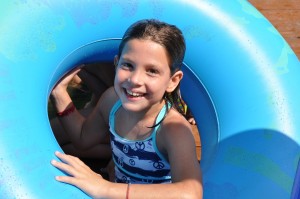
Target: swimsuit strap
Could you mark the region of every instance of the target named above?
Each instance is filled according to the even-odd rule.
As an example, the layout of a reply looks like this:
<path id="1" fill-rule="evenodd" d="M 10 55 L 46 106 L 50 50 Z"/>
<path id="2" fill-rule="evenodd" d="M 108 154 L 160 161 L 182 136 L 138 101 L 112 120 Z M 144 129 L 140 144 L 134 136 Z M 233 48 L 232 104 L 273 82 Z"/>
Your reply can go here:
<path id="1" fill-rule="evenodd" d="M 109 119 L 109 124 L 112 131 L 115 132 L 114 130 L 115 124 L 115 114 L 117 111 L 122 105 L 121 100 L 118 100 L 114 105 L 112 108 L 110 112 Z M 163 119 L 163 118 L 169 109 L 170 109 L 171 105 L 172 104 L 168 103 L 167 104 L 163 106 L 163 107 L 160 111 L 156 119 L 155 124 L 156 124 Z M 151 137 L 154 136 L 156 136 L 156 132 L 160 126 L 161 125 L 156 125 L 158 126 L 155 126 L 152 135 L 151 133 Z"/>

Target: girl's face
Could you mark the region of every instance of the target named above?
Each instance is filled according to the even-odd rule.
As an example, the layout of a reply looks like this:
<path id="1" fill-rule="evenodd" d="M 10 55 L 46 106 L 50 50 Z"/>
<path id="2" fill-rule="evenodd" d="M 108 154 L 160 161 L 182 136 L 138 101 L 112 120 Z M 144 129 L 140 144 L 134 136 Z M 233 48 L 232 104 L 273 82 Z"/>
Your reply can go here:
<path id="1" fill-rule="evenodd" d="M 175 89 L 182 77 L 182 73 L 180 70 L 171 76 L 169 65 L 169 59 L 165 48 L 159 44 L 150 40 L 132 39 L 127 42 L 124 47 L 120 58 L 116 56 L 115 58 L 115 62 L 117 66 L 116 71 L 116 75 L 114 85 L 116 91 L 122 103 L 122 106 L 127 110 L 136 112 L 151 109 L 149 108 L 160 109 L 163 102 L 162 98 L 165 92 L 171 92 Z"/>

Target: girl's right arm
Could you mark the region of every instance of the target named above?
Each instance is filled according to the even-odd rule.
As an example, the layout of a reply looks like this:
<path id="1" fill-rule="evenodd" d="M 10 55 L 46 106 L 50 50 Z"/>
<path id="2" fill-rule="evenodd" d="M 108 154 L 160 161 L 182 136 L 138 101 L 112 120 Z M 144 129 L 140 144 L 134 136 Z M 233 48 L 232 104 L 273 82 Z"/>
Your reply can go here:
<path id="1" fill-rule="evenodd" d="M 80 149 L 87 149 L 101 142 L 107 137 L 108 133 L 108 116 L 110 107 L 114 101 L 110 98 L 115 98 L 115 94 L 113 89 L 108 89 L 108 91 L 103 94 L 93 111 L 87 119 L 80 114 L 76 109 L 68 114 L 62 116 L 58 116 L 61 124 L 67 133 L 69 135 L 74 146 Z M 52 91 L 51 95 L 51 99 L 56 108 L 58 113 L 63 112 L 73 106 L 72 100 L 67 91 L 67 87 L 69 83 L 73 78 L 81 69 L 76 69 L 59 82 Z"/>

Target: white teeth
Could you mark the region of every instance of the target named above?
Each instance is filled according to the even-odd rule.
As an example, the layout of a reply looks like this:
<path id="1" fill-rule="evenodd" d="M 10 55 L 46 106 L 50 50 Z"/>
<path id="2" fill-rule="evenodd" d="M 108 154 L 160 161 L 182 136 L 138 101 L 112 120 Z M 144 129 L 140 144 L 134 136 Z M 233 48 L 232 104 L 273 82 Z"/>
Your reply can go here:
<path id="1" fill-rule="evenodd" d="M 128 94 L 134 97 L 138 97 L 143 96 L 141 94 L 132 92 L 133 91 L 126 90 L 127 94 Z"/>

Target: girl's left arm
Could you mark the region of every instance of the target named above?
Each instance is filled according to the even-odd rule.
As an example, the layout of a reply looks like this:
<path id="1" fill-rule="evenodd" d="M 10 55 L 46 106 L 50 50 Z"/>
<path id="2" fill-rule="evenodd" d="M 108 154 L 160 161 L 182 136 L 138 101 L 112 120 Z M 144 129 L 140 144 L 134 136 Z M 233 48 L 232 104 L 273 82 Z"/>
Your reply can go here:
<path id="1" fill-rule="evenodd" d="M 157 138 L 157 142 L 158 146 L 163 146 L 162 152 L 167 155 L 167 157 L 171 166 L 172 184 L 176 186 L 173 186 L 171 192 L 179 198 L 202 198 L 203 196 L 202 175 L 199 162 L 197 158 L 195 140 L 192 132 L 191 125 L 188 121 L 182 117 L 175 119 L 167 120 L 161 129 Z"/>

